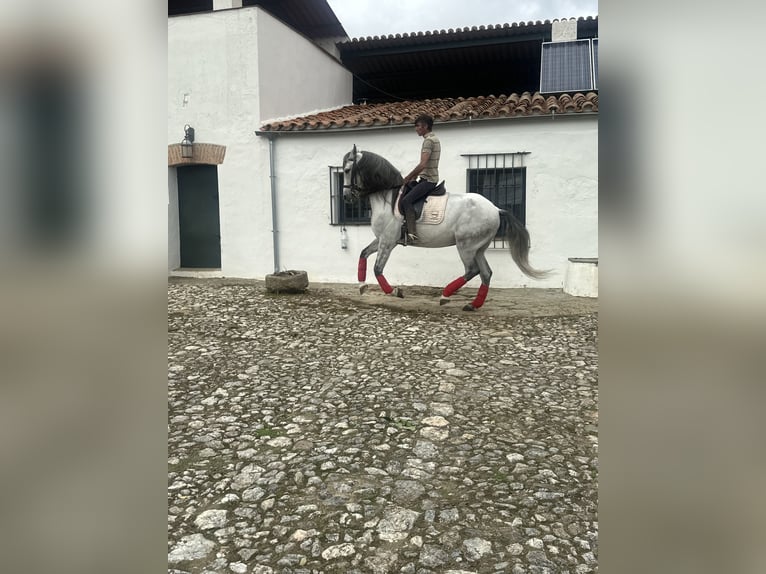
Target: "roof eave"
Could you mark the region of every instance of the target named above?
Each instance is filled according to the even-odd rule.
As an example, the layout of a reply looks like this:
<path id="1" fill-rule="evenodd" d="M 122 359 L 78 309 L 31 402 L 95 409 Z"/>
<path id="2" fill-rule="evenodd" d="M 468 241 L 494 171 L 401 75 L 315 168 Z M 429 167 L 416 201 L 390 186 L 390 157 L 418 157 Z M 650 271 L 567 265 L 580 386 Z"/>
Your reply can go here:
<path id="1" fill-rule="evenodd" d="M 408 123 L 368 126 L 346 126 L 340 127 L 336 126 L 308 129 L 255 130 L 255 135 L 263 137 L 272 137 L 276 135 L 315 134 L 322 134 L 346 132 L 353 132 L 387 130 L 405 128 L 409 129 L 413 127 Z M 567 112 L 538 114 L 520 114 L 508 116 L 484 117 L 465 118 L 450 120 L 443 120 L 438 122 L 438 126 L 481 122 L 515 120 L 520 119 L 545 119 L 552 120 L 563 117 L 573 117 L 596 116 L 600 113 L 596 111 Z"/>

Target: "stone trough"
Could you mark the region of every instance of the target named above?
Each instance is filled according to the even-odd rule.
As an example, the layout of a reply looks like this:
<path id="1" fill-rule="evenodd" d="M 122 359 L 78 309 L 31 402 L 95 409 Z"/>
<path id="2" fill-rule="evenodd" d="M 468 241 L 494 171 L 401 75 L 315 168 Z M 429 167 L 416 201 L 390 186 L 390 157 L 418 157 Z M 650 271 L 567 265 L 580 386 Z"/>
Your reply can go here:
<path id="1" fill-rule="evenodd" d="M 266 290 L 271 293 L 304 293 L 309 284 L 308 279 L 307 272 L 300 270 L 287 270 L 267 275 L 265 279 Z"/>

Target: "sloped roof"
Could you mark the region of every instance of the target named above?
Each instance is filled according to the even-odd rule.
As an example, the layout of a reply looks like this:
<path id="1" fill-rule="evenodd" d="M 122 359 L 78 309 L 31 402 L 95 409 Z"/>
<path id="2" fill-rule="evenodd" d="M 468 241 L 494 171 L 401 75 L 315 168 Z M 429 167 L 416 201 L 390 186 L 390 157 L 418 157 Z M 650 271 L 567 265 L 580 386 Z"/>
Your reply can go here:
<path id="1" fill-rule="evenodd" d="M 431 115 L 437 123 L 445 123 L 472 120 L 587 113 L 598 112 L 598 94 L 594 92 L 543 96 L 539 92 L 518 94 L 514 93 L 510 95 L 448 98 L 406 101 L 387 103 L 351 105 L 334 110 L 266 123 L 258 130 L 265 132 L 318 132 L 336 129 L 347 129 L 405 125 L 411 125 L 418 114 L 425 113 Z"/>
<path id="2" fill-rule="evenodd" d="M 558 19 L 483 25 L 444 30 L 418 31 L 400 34 L 391 34 L 384 36 L 372 36 L 353 38 L 338 42 L 338 47 L 345 51 L 358 51 L 374 49 L 385 47 L 400 47 L 404 46 L 438 44 L 445 41 L 476 40 L 491 38 L 521 36 L 529 34 L 544 34 L 550 37 L 552 22 L 571 19 Z M 578 22 L 578 33 L 588 38 L 598 31 L 598 16 L 588 16 L 584 17 L 572 18 Z"/>
<path id="3" fill-rule="evenodd" d="M 553 21 L 545 21 L 510 23 L 449 29 L 352 39 L 336 43 L 343 65 L 354 74 L 353 103 L 379 103 L 397 100 L 418 100 L 426 98 L 453 98 L 465 95 L 522 93 L 526 91 L 533 92 L 540 89 L 540 66 L 543 42 L 552 41 Z M 565 19 L 576 22 L 578 39 L 598 37 L 598 16 Z"/>

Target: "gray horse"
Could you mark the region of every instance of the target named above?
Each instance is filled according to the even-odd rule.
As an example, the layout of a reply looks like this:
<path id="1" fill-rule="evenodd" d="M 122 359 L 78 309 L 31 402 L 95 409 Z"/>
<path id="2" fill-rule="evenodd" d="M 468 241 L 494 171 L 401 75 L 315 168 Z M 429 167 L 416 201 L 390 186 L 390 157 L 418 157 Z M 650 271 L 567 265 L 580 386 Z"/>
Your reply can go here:
<path id="1" fill-rule="evenodd" d="M 453 294 L 475 276 L 480 274 L 481 284 L 474 300 L 462 308 L 467 311 L 477 310 L 483 305 L 488 292 L 492 271 L 485 256 L 485 252 L 503 223 L 511 256 L 521 271 L 530 278 L 541 279 L 550 272 L 533 269 L 528 262 L 530 241 L 528 232 L 522 223 L 510 213 L 495 206 L 490 200 L 476 193 L 448 195 L 444 220 L 438 225 L 418 225 L 417 230 L 418 241 L 414 245 L 419 247 L 434 248 L 456 245 L 466 273 L 448 284 L 442 292 L 440 304 L 445 304 Z M 361 251 L 358 267 L 360 294 L 366 291 L 367 258 L 377 251 L 374 269 L 375 276 L 384 293 L 403 297 L 401 289 L 391 287 L 382 272 L 392 251 L 400 241 L 403 218 L 393 207 L 403 183 L 402 175 L 390 162 L 375 153 L 359 150 L 355 147 L 343 157 L 344 196 L 355 198 L 368 196 L 372 210 L 371 227 L 376 238 Z"/>

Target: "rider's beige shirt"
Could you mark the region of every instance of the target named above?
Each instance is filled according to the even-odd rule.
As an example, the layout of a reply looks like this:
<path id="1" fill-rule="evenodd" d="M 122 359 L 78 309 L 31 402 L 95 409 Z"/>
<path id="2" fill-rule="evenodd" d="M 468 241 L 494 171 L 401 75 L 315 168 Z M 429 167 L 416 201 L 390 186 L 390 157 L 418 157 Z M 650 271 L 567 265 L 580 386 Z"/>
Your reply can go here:
<path id="1" fill-rule="evenodd" d="M 430 153 L 428 163 L 418 176 L 435 184 L 439 182 L 439 177 L 438 168 L 441 150 L 440 141 L 432 131 L 425 135 L 421 150 L 421 153 L 426 152 Z"/>

